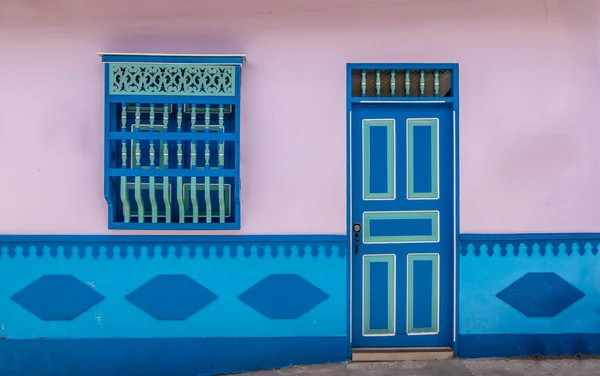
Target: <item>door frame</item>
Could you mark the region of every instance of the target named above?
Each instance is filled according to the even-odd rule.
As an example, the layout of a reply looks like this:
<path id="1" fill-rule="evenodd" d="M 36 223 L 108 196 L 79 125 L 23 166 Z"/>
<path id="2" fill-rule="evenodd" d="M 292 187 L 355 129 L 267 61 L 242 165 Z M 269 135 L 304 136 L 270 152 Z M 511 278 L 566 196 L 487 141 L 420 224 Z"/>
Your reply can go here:
<path id="1" fill-rule="evenodd" d="M 346 72 L 346 188 L 347 195 L 346 212 L 346 234 L 349 246 L 348 255 L 347 306 L 348 315 L 347 330 L 349 337 L 349 351 L 351 355 L 353 335 L 352 331 L 353 293 L 352 288 L 353 270 L 352 266 L 354 255 L 353 251 L 352 210 L 353 193 L 352 188 L 352 110 L 354 104 L 383 103 L 398 104 L 396 105 L 422 103 L 452 103 L 453 133 L 453 169 L 454 191 L 453 209 L 454 213 L 453 272 L 453 304 L 454 308 L 451 312 L 453 325 L 452 334 L 452 346 L 454 353 L 458 354 L 459 308 L 459 279 L 460 267 L 459 258 L 460 205 L 459 142 L 459 64 L 451 63 L 347 63 Z M 453 97 L 352 97 L 352 70 L 388 70 L 392 69 L 399 71 L 410 70 L 452 70 L 451 82 Z"/>

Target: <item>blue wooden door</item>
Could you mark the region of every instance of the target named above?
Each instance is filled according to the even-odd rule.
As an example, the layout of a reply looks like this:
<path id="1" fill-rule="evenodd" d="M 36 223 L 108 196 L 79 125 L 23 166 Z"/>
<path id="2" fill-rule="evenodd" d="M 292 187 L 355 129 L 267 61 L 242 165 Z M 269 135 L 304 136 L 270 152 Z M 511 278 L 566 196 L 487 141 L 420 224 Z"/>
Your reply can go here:
<path id="1" fill-rule="evenodd" d="M 443 346 L 451 344 L 453 328 L 454 258 L 454 182 L 453 113 L 449 104 L 406 103 L 402 104 L 361 104 L 353 106 L 351 116 L 351 134 L 352 236 L 353 242 L 352 273 L 352 341 L 354 347 L 396 347 Z"/>

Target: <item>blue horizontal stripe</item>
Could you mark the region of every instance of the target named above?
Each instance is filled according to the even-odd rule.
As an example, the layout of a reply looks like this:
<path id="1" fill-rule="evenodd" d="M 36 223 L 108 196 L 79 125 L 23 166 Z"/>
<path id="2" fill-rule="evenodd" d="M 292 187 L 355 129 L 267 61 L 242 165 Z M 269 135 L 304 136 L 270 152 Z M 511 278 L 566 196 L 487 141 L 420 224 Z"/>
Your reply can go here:
<path id="1" fill-rule="evenodd" d="M 353 97 L 348 100 L 352 103 L 387 103 L 385 102 L 394 103 L 413 103 L 417 102 L 434 103 L 450 103 L 455 102 L 454 98 L 450 97 L 372 97 L 368 98 L 362 97 Z"/>
<path id="2" fill-rule="evenodd" d="M 427 63 L 423 64 L 397 63 L 351 63 L 347 64 L 348 69 L 356 70 L 363 69 L 370 70 L 368 69 L 391 70 L 391 69 L 398 70 L 453 70 L 458 68 L 458 64 L 454 63 Z"/>
<path id="3" fill-rule="evenodd" d="M 225 105 L 230 104 L 237 104 L 239 101 L 239 96 L 193 96 L 179 95 L 175 96 L 171 95 L 155 95 L 133 94 L 108 94 L 106 98 L 107 103 L 136 103 L 136 102 L 162 104 L 166 103 L 173 104 L 221 104 Z"/>
<path id="4" fill-rule="evenodd" d="M 238 135 L 231 133 L 208 133 L 201 131 L 193 133 L 183 132 L 108 132 L 108 139 L 123 140 L 215 140 L 234 141 L 238 140 Z"/>
<path id="5" fill-rule="evenodd" d="M 580 355 L 600 355 L 600 334 L 571 334 L 562 333 L 558 334 L 510 334 L 480 335 L 459 335 L 458 339 L 459 347 L 459 356 L 465 358 L 502 357 L 514 357 L 538 355 L 549 356 Z"/>
<path id="6" fill-rule="evenodd" d="M 370 236 L 428 236 L 432 235 L 432 219 L 370 219 Z"/>
<path id="7" fill-rule="evenodd" d="M 349 340 L 346 336 L 328 337 L 192 338 L 105 339 L 83 339 L 79 340 L 65 339 L 0 340 L 0 375 L 5 376 L 44 376 L 49 375 L 122 376 L 162 376 L 166 375 L 181 376 L 224 374 L 275 368 L 293 365 L 326 363 L 346 361 L 350 356 Z"/>
<path id="8" fill-rule="evenodd" d="M 173 55 L 169 56 L 149 55 L 125 55 L 107 54 L 102 56 L 102 62 L 107 63 L 138 63 L 181 64 L 198 64 L 221 65 L 240 65 L 245 61 L 245 57 L 241 55 L 221 56 L 181 56 Z"/>
<path id="9" fill-rule="evenodd" d="M 158 170 L 154 169 L 132 169 L 110 168 L 106 170 L 109 176 L 134 176 L 147 177 L 151 176 L 160 177 L 174 177 L 181 176 L 185 177 L 204 176 L 217 177 L 221 176 L 226 177 L 237 177 L 238 171 L 234 170 L 228 170 L 220 169 L 222 170 L 210 169 L 178 169 L 168 170 L 162 169 Z"/>

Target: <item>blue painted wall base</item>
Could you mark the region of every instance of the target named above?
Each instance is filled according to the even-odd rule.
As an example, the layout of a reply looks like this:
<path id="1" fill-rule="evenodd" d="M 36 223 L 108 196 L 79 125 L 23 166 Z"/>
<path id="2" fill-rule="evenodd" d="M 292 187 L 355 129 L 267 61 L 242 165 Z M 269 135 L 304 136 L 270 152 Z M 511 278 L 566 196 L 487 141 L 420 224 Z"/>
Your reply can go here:
<path id="1" fill-rule="evenodd" d="M 507 357 L 541 355 L 548 356 L 573 355 L 600 355 L 600 329 L 598 317 L 598 309 L 600 278 L 600 234 L 479 234 L 473 235 L 463 234 L 460 239 L 459 310 L 458 333 L 458 356 L 467 358 L 482 357 Z"/>
<path id="2" fill-rule="evenodd" d="M 350 341 L 348 337 L 348 245 L 346 236 L 0 236 L 0 376 L 101 375 L 173 375 L 190 376 L 221 374 L 298 365 L 344 361 L 350 357 Z"/>
<path id="3" fill-rule="evenodd" d="M 590 355 L 596 355 L 600 354 L 600 334 L 495 334 L 493 335 L 460 335 L 458 339 L 460 344 L 459 349 L 459 356 L 463 358 L 508 357 L 517 357 L 538 355 L 545 356 Z"/>
<path id="4" fill-rule="evenodd" d="M 309 364 L 345 361 L 349 356 L 348 338 L 344 336 L 334 337 L 213 338 L 147 339 L 46 339 L 8 340 L 0 341 L 0 373 L 4 376 L 81 375 L 90 376 L 134 376 L 138 375 L 151 376 L 191 376 L 221 374 L 288 366 L 292 364 Z"/>

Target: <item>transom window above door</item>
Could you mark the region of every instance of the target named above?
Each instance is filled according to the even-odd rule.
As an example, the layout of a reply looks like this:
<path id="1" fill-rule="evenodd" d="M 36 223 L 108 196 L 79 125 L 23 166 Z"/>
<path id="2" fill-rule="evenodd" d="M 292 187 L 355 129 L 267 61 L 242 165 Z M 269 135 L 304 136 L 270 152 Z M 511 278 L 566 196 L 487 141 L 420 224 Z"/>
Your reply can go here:
<path id="1" fill-rule="evenodd" d="M 453 87 L 452 69 L 426 69 L 423 67 L 417 67 L 413 68 L 409 66 L 399 69 L 394 66 L 379 65 L 375 67 L 366 67 L 362 69 L 351 69 L 351 97 L 407 97 L 416 98 L 420 97 L 429 98 L 440 97 L 445 98 L 454 96 Z"/>

